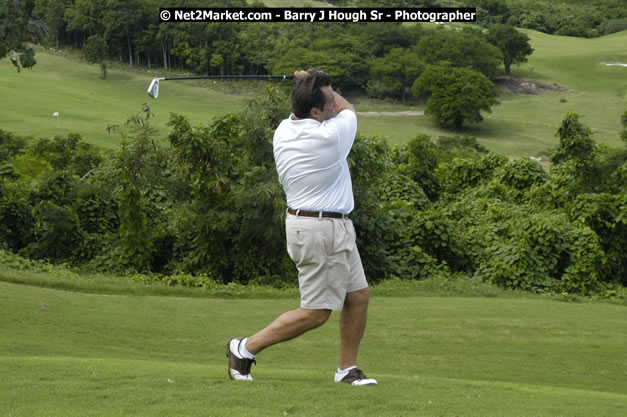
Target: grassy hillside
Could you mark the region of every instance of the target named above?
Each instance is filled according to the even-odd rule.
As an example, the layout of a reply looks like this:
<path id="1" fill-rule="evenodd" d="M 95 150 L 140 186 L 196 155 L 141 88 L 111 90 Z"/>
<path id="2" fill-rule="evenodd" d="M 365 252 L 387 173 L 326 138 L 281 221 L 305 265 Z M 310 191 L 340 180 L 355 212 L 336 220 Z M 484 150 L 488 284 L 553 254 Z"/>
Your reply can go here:
<path id="1" fill-rule="evenodd" d="M 231 299 L 164 297 L 75 293 L 0 282 L 0 416 L 24 415 L 51 416 L 224 416 L 271 416 L 284 415 L 307 416 L 349 415 L 366 416 L 622 416 L 627 406 L 624 339 L 627 332 L 624 306 L 588 302 L 571 304 L 535 298 L 498 298 L 424 297 L 414 291 L 403 297 L 385 297 L 376 292 L 371 301 L 368 329 L 360 352 L 360 365 L 380 382 L 380 386 L 363 388 L 336 385 L 332 381 L 338 350 L 336 313 L 325 326 L 291 342 L 278 345 L 259 355 L 252 383 L 238 383 L 227 380 L 224 344 L 229 337 L 249 334 L 288 309 L 296 307 L 297 299 Z"/>
<path id="2" fill-rule="evenodd" d="M 482 144 L 495 151 L 515 157 L 536 155 L 557 143 L 554 133 L 566 112 L 579 112 L 583 123 L 592 128 L 596 142 L 617 147 L 622 145 L 619 136 L 621 131 L 620 116 L 627 108 L 627 67 L 603 65 L 609 62 L 627 62 L 627 31 L 600 38 L 586 39 L 545 35 L 539 32 L 525 30 L 535 50 L 528 63 L 513 68 L 513 75 L 561 85 L 569 89 L 564 92 L 552 92 L 536 95 L 515 94 L 503 89 L 492 114 L 487 114 L 483 123 L 458 131 L 443 129 L 425 116 L 361 116 L 359 129 L 362 134 L 384 136 L 394 143 L 403 143 L 420 132 L 436 138 L 443 135 L 475 135 Z M 46 137 L 78 131 L 89 141 L 107 147 L 118 146 L 120 135 L 106 133 L 105 128 L 112 124 L 123 124 L 128 116 L 138 111 L 143 103 L 149 102 L 156 117 L 153 123 L 163 138 L 168 131 L 165 125 L 171 111 L 185 114 L 196 124 L 208 123 L 214 116 L 239 110 L 249 96 L 223 93 L 201 82 L 162 82 L 159 100 L 147 97 L 146 90 L 151 79 L 162 74 L 157 70 L 147 73 L 110 69 L 108 81 L 99 80 L 97 67 L 45 52 L 39 52 L 37 56 L 39 62 L 33 69 L 17 74 L 7 59 L 0 60 L 0 96 L 5 104 L 0 115 L 0 128 L 20 134 Z M 362 98 L 352 98 L 361 112 L 420 111 L 424 106 L 406 106 L 396 103 L 384 103 Z M 60 112 L 60 124 L 51 114 Z M 257 87 L 262 88 L 265 82 L 259 81 Z"/>
<path id="3" fill-rule="evenodd" d="M 81 133 L 86 140 L 107 147 L 116 147 L 120 141 L 119 135 L 106 133 L 105 129 L 108 125 L 125 123 L 128 116 L 139 111 L 144 103 L 148 102 L 156 116 L 154 125 L 164 136 L 168 131 L 165 125 L 171 111 L 187 115 L 197 124 L 206 123 L 216 115 L 237 111 L 246 100 L 241 96 L 226 94 L 207 88 L 201 88 L 191 82 L 170 81 L 161 83 L 159 100 L 151 99 L 146 92 L 151 79 L 162 74 L 156 70 L 151 73 L 139 73 L 113 69 L 108 71 L 108 80 L 100 80 L 98 67 L 46 52 L 37 52 L 38 64 L 31 70 L 24 70 L 18 75 L 8 59 L 0 60 L 0 94 L 4 108 L 0 115 L 0 128 L 19 134 L 50 138 L 58 134 L 64 135 L 73 132 Z M 61 113 L 59 122 L 53 115 L 54 111 Z"/>
<path id="4" fill-rule="evenodd" d="M 548 35 L 540 32 L 528 30 L 520 30 L 530 37 L 534 52 L 529 58 L 529 62 L 521 66 L 517 73 L 523 76 L 547 80 L 561 84 L 575 90 L 588 92 L 605 93 L 611 96 L 627 99 L 627 67 L 603 65 L 607 63 L 622 63 L 627 64 L 627 31 L 622 32 L 598 38 L 580 38 Z"/>
<path id="5" fill-rule="evenodd" d="M 435 138 L 442 135 L 452 136 L 461 134 L 475 136 L 489 149 L 512 156 L 532 156 L 558 143 L 554 134 L 567 111 L 580 113 L 582 122 L 592 129 L 597 142 L 616 147 L 622 146 L 620 116 L 627 108 L 627 67 L 603 65 L 606 63 L 627 62 L 627 31 L 600 38 L 588 39 L 547 35 L 536 31 L 523 30 L 530 38 L 534 52 L 529 58 L 528 63 L 512 67 L 512 75 L 552 83 L 568 88 L 567 92 L 551 92 L 535 95 L 515 94 L 503 89 L 499 98 L 501 104 L 493 107 L 491 115 L 486 113 L 484 123 L 467 127 L 461 131 L 443 129 L 428 118 L 416 116 L 364 117 L 360 118 L 360 130 L 364 133 L 389 137 L 394 142 L 403 142 L 418 133 L 426 133 Z M 363 111 L 390 111 L 380 104 L 366 100 L 358 101 L 359 109 Z M 423 110 L 424 106 L 418 106 L 410 110 Z"/>

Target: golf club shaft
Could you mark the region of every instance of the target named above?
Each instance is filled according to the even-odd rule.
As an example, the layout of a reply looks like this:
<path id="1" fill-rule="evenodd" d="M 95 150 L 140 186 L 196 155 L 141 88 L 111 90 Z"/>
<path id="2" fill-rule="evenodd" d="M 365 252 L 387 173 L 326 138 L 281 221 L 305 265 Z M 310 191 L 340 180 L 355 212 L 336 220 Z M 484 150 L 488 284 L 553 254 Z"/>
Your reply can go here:
<path id="1" fill-rule="evenodd" d="M 159 85 L 160 81 L 173 80 L 189 80 L 212 79 L 294 79 L 294 76 L 282 75 L 222 75 L 218 76 L 202 76 L 180 77 L 162 77 L 154 78 L 151 83 L 147 91 L 148 95 L 156 99 L 159 94 Z"/>
<path id="2" fill-rule="evenodd" d="M 209 79 L 293 79 L 294 77 L 292 74 L 291 76 L 285 75 L 222 75 L 218 76 L 206 76 L 184 77 L 166 77 L 162 80 L 186 80 Z"/>

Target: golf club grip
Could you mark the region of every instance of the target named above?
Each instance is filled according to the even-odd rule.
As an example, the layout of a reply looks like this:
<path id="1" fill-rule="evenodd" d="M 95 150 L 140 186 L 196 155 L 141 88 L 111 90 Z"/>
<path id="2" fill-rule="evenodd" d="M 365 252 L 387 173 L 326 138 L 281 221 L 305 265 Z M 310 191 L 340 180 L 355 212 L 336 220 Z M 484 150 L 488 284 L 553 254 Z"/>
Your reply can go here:
<path id="1" fill-rule="evenodd" d="M 208 79 L 293 79 L 294 77 L 292 74 L 291 76 L 285 75 L 224 75 L 220 76 L 209 76 L 187 77 L 167 77 L 162 80 L 185 80 Z"/>

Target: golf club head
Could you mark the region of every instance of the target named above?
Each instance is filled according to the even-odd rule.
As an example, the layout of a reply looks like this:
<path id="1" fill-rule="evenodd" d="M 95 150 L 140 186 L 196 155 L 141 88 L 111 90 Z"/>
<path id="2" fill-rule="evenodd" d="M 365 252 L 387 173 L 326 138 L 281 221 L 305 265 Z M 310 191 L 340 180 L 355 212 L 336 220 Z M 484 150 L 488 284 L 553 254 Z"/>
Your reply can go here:
<path id="1" fill-rule="evenodd" d="M 159 88 L 159 83 L 160 81 L 166 79 L 164 78 L 154 78 L 150 84 L 147 91 L 148 95 L 154 98 L 158 98 Z"/>

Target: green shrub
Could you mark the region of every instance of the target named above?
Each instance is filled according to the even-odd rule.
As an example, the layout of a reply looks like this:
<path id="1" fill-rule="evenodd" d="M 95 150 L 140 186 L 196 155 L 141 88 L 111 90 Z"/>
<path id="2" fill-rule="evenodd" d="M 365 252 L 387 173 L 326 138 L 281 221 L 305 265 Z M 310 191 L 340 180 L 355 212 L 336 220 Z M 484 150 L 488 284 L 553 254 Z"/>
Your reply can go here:
<path id="1" fill-rule="evenodd" d="M 570 263 L 561 279 L 561 286 L 562 291 L 572 292 L 584 294 L 597 293 L 601 292 L 605 288 L 601 283 L 601 277 L 604 266 L 608 261 L 601 247 L 597 233 L 586 227 L 582 228 L 574 228 L 569 235 L 570 245 L 569 249 L 570 257 Z"/>
<path id="2" fill-rule="evenodd" d="M 23 248 L 32 240 L 33 236 L 34 221 L 32 213 L 32 205 L 27 201 L 27 196 L 18 186 L 7 184 L 0 180 L 0 248 L 9 249 L 13 251 L 17 251 Z"/>
<path id="3" fill-rule="evenodd" d="M 597 234 L 590 228 L 571 223 L 564 213 L 540 212 L 510 219 L 508 227 L 486 241 L 487 245 L 481 244 L 481 237 L 477 235 L 479 245 L 485 248 L 477 253 L 480 263 L 475 272 L 475 277 L 487 281 L 510 288 L 537 291 L 561 291 L 583 293 L 599 292 L 604 286 L 603 271 L 608 259 Z"/>
<path id="4" fill-rule="evenodd" d="M 29 138 L 25 137 L 17 136 L 7 131 L 0 129 L 0 162 L 6 161 L 10 160 L 13 156 L 20 154 L 27 144 Z"/>
<path id="5" fill-rule="evenodd" d="M 84 234 L 80 227 L 78 216 L 67 206 L 60 206 L 51 201 L 41 201 L 33 208 L 33 216 L 35 220 L 34 236 L 34 240 L 20 252 L 35 259 L 45 259 L 55 263 L 60 263 L 71 261 L 74 255 L 74 251 L 79 247 L 84 237 Z"/>
<path id="6" fill-rule="evenodd" d="M 64 171 L 56 172 L 53 171 L 43 176 L 34 191 L 32 199 L 36 203 L 44 201 L 49 201 L 57 205 L 70 207 L 76 199 L 78 195 L 78 190 L 80 186 L 79 180 Z"/>
<path id="7" fill-rule="evenodd" d="M 224 115 L 203 126 L 193 127 L 184 116 L 170 116 L 170 147 L 158 146 L 149 123 L 150 114 L 130 116 L 120 151 L 107 155 L 93 154 L 93 149 L 81 148 L 80 137 L 55 138 L 24 146 L 0 130 L 0 145 L 8 156 L 0 165 L 0 247 L 36 259 L 110 273 L 133 274 L 133 280 L 206 288 L 226 283 L 235 287 L 245 284 L 292 288 L 297 283 L 297 272 L 285 249 L 285 196 L 278 181 L 272 153 L 272 134 L 280 120 L 290 112 L 284 95 L 271 87 L 240 114 Z M 373 283 L 396 277 L 404 279 L 461 276 L 522 290 L 611 295 L 617 285 L 625 285 L 627 197 L 625 186 L 626 152 L 598 146 L 576 115 L 568 114 L 559 129 L 560 142 L 549 174 L 528 158 L 510 161 L 504 156 L 487 152 L 472 138 L 443 138 L 435 145 L 427 135 L 417 135 L 405 145 L 390 147 L 382 138 L 357 136 L 348 158 L 356 206 L 351 215 L 357 234 L 357 243 L 367 277 Z M 61 156 L 72 160 L 72 170 L 58 169 Z M 10 260 L 13 265 L 36 268 L 40 263 Z M 77 175 L 97 163 L 90 175 Z"/>
<path id="8" fill-rule="evenodd" d="M 383 179 L 379 189 L 380 200 L 383 202 L 403 201 L 413 205 L 416 210 L 424 210 L 430 208 L 432 204 L 420 185 L 407 176 L 395 170 L 393 170 Z"/>
<path id="9" fill-rule="evenodd" d="M 120 227 L 120 256 L 119 260 L 121 267 L 128 269 L 132 269 L 140 272 L 149 271 L 153 253 L 153 248 L 152 233 L 148 228 L 148 224 L 145 199 L 139 189 L 133 183 L 126 183 L 120 191 L 120 203 L 119 207 Z"/>
<path id="10" fill-rule="evenodd" d="M 79 177 L 83 177 L 93 169 L 100 165 L 103 161 L 102 152 L 95 146 L 85 142 L 79 134 L 71 133 L 65 137 L 61 136 L 56 136 L 51 140 L 42 138 L 32 143 L 26 148 L 25 155 L 37 157 L 46 161 L 57 171 L 63 170 Z"/>
<path id="11" fill-rule="evenodd" d="M 348 159 L 353 185 L 355 208 L 350 217 L 354 223 L 357 236 L 357 243 L 366 275 L 371 282 L 376 282 L 390 276 L 393 272 L 393 262 L 390 258 L 393 244 L 397 238 L 397 230 L 393 224 L 393 220 L 381 206 L 381 196 L 378 190 L 386 184 L 387 178 L 384 177 L 391 164 L 389 160 L 390 150 L 383 139 L 375 137 L 364 137 L 357 135 Z"/>
<path id="12" fill-rule="evenodd" d="M 437 154 L 439 162 L 451 162 L 454 158 L 467 159 L 479 159 L 484 154 L 486 154 L 490 152 L 483 146 L 478 143 L 476 137 L 470 137 L 452 136 L 454 137 L 440 136 L 437 141 Z"/>
<path id="13" fill-rule="evenodd" d="M 446 164 L 441 164 L 437 171 L 437 176 L 443 186 L 444 190 L 450 194 L 455 194 L 465 189 L 478 186 L 482 182 L 490 180 L 493 176 L 497 168 L 504 166 L 508 161 L 505 156 L 491 153 L 477 160 L 455 159 L 450 163 Z"/>
<path id="14" fill-rule="evenodd" d="M 523 158 L 508 162 L 507 164 L 501 167 L 495 175 L 502 183 L 517 190 L 522 191 L 529 189 L 532 185 L 539 185 L 543 184 L 549 180 L 549 177 L 540 164 L 535 161 Z"/>
<path id="15" fill-rule="evenodd" d="M 43 158 L 37 156 L 22 154 L 12 158 L 12 163 L 17 173 L 26 179 L 24 181 L 31 181 L 37 179 L 40 175 L 45 174 L 49 175 L 53 172 L 53 168 L 51 164 Z"/>
<path id="16" fill-rule="evenodd" d="M 565 208 L 572 223 L 588 226 L 599 237 L 599 244 L 606 256 L 606 264 L 598 271 L 600 280 L 606 282 L 618 282 L 623 285 L 627 285 L 627 253 L 625 249 L 627 245 L 627 193 L 615 195 L 604 193 L 598 194 L 580 194 Z"/>

